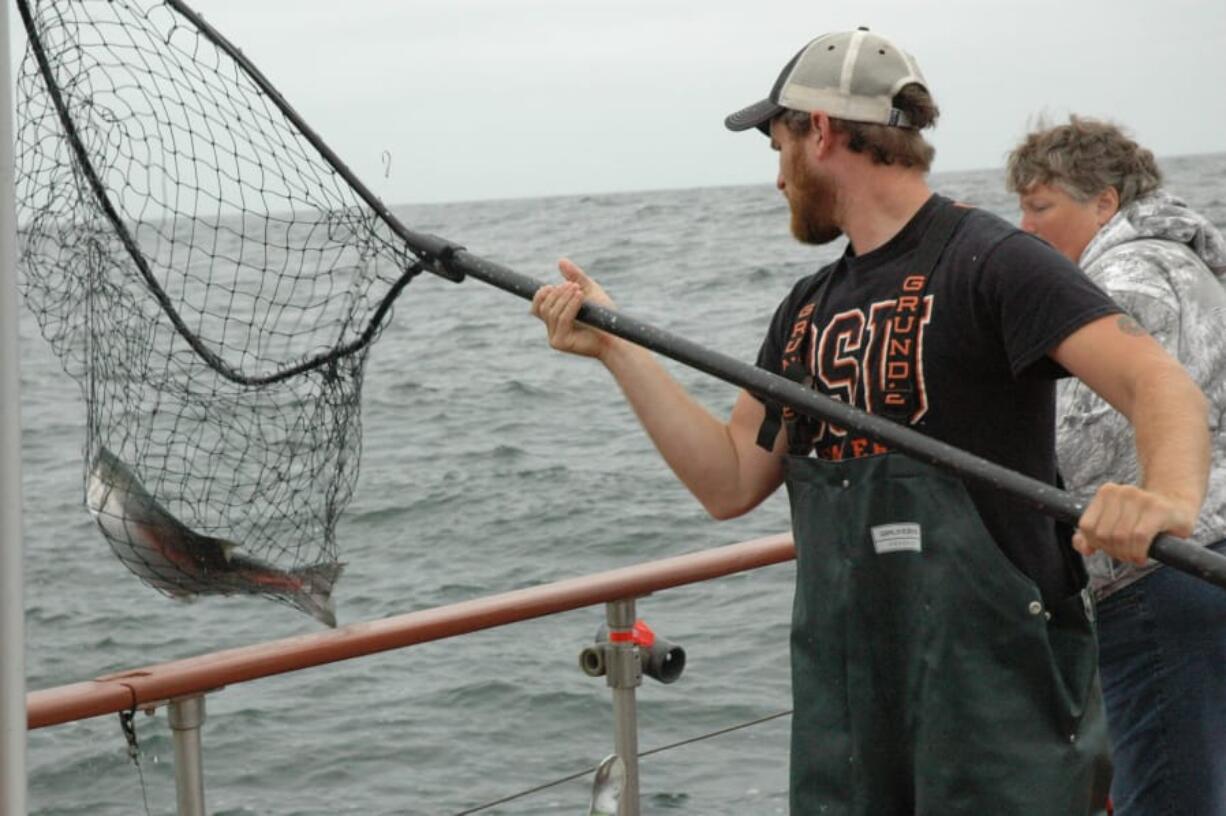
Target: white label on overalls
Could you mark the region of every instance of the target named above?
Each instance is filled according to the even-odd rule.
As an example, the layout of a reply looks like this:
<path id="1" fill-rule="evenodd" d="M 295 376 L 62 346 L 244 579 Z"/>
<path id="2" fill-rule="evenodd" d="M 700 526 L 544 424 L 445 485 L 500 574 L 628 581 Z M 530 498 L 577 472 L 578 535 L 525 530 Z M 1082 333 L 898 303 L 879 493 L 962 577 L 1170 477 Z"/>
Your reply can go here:
<path id="1" fill-rule="evenodd" d="M 892 524 L 873 526 L 870 530 L 875 550 L 879 554 L 907 551 L 921 552 L 921 529 L 918 523 L 897 523 Z"/>

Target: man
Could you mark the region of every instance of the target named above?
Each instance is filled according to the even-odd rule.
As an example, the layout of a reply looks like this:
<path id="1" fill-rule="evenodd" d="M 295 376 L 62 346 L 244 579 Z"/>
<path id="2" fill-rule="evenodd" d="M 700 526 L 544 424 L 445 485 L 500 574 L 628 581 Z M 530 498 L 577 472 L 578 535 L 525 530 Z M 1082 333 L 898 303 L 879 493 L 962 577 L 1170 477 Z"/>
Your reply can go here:
<path id="1" fill-rule="evenodd" d="M 985 486 L 967 483 L 827 422 L 811 421 L 742 391 L 726 424 L 692 400 L 647 351 L 574 321 L 583 299 L 611 307 L 609 297 L 573 263 L 560 262 L 564 283 L 541 288 L 532 304 L 556 349 L 597 358 L 610 370 L 667 463 L 714 517 L 726 518 L 747 512 L 787 481 L 798 561 L 792 637 L 793 717 L 790 808 L 795 814 L 1082 814 L 1102 812 L 1109 774 L 1090 605 L 1080 560 L 1062 543 L 1051 520 Z M 1124 560 L 1141 563 L 1156 533 L 1189 534 L 1204 494 L 1208 446 L 1203 397 L 1181 368 L 1070 263 L 1043 242 L 984 212 L 960 207 L 930 192 L 925 178 L 933 153 L 919 132 L 935 123 L 938 112 L 914 59 L 884 38 L 862 29 L 817 37 L 787 63 L 767 99 L 727 117 L 730 130 L 762 129 L 781 156 L 777 185 L 790 204 L 794 237 L 817 245 L 847 235 L 844 257 L 798 283 L 776 313 L 758 359 L 762 366 L 1033 477 L 1054 483 L 1054 380 L 1068 372 L 1079 377 L 1133 421 L 1146 487 L 1106 485 L 1082 516 L 1073 544 L 1084 554 L 1100 548 Z"/>

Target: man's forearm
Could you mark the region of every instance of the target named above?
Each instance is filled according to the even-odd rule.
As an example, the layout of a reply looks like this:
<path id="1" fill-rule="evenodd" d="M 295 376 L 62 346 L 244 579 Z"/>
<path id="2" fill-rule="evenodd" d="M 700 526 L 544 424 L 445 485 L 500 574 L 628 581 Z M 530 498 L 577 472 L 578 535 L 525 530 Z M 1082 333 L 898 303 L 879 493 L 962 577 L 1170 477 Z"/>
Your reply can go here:
<path id="1" fill-rule="evenodd" d="M 1207 417 L 1207 402 L 1201 391 L 1182 368 L 1172 365 L 1155 371 L 1138 383 L 1132 417 L 1143 488 L 1185 503 L 1194 514 L 1198 512 L 1205 495 L 1210 465 L 1210 442 Z"/>
<path id="2" fill-rule="evenodd" d="M 767 453 L 736 439 L 731 425 L 720 421 L 688 394 L 648 350 L 623 340 L 611 345 L 601 359 L 614 377 L 653 443 L 676 475 L 712 515 L 718 518 L 735 517 L 753 508 L 779 484 L 778 465 Z"/>

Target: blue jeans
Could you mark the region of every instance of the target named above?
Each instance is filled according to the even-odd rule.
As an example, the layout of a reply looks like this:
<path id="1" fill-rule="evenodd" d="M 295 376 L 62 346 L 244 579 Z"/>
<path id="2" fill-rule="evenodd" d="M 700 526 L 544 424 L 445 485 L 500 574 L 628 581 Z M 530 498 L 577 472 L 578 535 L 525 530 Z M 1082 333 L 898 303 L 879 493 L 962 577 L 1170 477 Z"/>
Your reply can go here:
<path id="1" fill-rule="evenodd" d="M 1098 606 L 1100 667 L 1115 769 L 1111 793 L 1117 816 L 1226 816 L 1226 591 L 1166 566 L 1106 598 Z M 1226 554 L 1225 540 L 1211 547 Z"/>

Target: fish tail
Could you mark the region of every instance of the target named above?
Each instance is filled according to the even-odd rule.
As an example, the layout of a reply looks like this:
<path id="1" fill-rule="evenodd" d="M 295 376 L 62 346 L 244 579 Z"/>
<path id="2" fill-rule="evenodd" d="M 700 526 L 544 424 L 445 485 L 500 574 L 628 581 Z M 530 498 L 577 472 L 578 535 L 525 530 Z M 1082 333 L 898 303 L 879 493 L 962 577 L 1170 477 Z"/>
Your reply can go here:
<path id="1" fill-rule="evenodd" d="M 335 607 L 331 594 L 335 582 L 346 564 L 339 562 L 312 565 L 291 570 L 289 574 L 301 582 L 301 588 L 294 593 L 295 600 L 302 609 L 329 627 L 336 627 Z"/>

